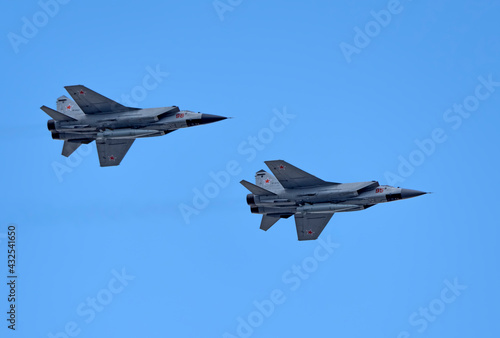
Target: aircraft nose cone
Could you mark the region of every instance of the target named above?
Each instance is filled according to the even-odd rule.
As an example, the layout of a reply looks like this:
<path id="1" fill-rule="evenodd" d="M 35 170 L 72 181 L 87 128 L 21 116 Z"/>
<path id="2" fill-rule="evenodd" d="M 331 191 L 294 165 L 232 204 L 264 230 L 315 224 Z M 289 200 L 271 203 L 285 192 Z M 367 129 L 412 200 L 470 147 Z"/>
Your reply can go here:
<path id="1" fill-rule="evenodd" d="M 419 190 L 405 189 L 401 189 L 401 197 L 404 199 L 415 197 L 425 194 L 426 194 L 426 192 L 418 191 Z"/>
<path id="2" fill-rule="evenodd" d="M 227 119 L 227 117 L 215 115 L 209 114 L 202 114 L 201 121 L 202 125 L 203 124 L 211 123 Z"/>

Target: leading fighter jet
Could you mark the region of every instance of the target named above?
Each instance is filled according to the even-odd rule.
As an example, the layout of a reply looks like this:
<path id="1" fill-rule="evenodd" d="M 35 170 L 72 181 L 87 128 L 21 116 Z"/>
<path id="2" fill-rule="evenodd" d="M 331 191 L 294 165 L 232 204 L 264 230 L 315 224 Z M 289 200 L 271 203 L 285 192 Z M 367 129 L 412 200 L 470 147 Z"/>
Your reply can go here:
<path id="1" fill-rule="evenodd" d="M 256 174 L 256 185 L 244 180 L 239 182 L 252 193 L 247 196 L 247 203 L 251 208 L 251 213 L 263 214 L 260 229 L 266 231 L 281 218 L 288 218 L 293 215 L 295 219 L 298 241 L 317 239 L 331 218 L 334 213 L 364 210 L 379 203 L 388 202 L 419 196 L 427 193 L 420 191 L 393 187 L 385 185 L 381 185 L 376 181 L 352 183 L 337 183 L 324 181 L 282 160 L 274 161 L 264 161 L 274 175 L 274 176 L 261 169 Z"/>
<path id="2" fill-rule="evenodd" d="M 208 114 L 203 114 L 185 110 L 181 110 L 176 106 L 143 109 L 124 106 L 112 100 L 81 85 L 64 87 L 73 99 L 62 96 L 57 99 L 57 111 L 43 105 L 41 109 L 52 118 L 47 124 L 49 130 L 52 134 L 52 139 L 64 140 L 62 155 L 68 157 L 82 144 L 87 144 L 95 140 L 98 152 L 99 162 L 102 167 L 119 165 L 136 138 L 159 136 L 167 134 L 181 128 L 190 127 L 215 122 L 226 119 L 226 117 Z"/>

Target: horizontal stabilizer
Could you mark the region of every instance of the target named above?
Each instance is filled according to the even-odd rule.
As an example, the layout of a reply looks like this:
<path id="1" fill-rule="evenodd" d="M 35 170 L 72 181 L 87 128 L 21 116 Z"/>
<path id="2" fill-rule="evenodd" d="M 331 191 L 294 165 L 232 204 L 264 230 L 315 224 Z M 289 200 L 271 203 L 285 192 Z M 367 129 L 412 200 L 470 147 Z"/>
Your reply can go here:
<path id="1" fill-rule="evenodd" d="M 273 216 L 263 215 L 262 221 L 261 222 L 260 229 L 266 231 L 278 221 L 280 220 L 280 217 L 278 216 Z"/>
<path id="2" fill-rule="evenodd" d="M 65 114 L 52 109 L 46 106 L 42 106 L 40 109 L 42 110 L 52 118 L 57 121 L 70 120 L 76 121 L 77 119 L 74 118 Z"/>
<path id="3" fill-rule="evenodd" d="M 276 194 L 270 191 L 263 188 L 257 186 L 247 181 L 243 180 L 239 182 L 251 192 L 256 195 L 276 195 Z"/>
<path id="4" fill-rule="evenodd" d="M 63 156 L 68 157 L 83 143 L 79 142 L 70 142 L 66 140 L 64 142 L 62 153 Z"/>

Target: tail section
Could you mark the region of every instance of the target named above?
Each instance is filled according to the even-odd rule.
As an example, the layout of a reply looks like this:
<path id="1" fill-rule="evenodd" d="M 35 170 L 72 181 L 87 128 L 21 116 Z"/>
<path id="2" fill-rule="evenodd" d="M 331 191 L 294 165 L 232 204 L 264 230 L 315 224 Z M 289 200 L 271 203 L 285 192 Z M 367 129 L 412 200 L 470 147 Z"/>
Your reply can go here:
<path id="1" fill-rule="evenodd" d="M 57 121 L 77 120 L 77 119 L 62 112 L 56 111 L 48 107 L 44 106 L 43 105 L 40 109 L 42 110 L 53 119 Z"/>
<path id="2" fill-rule="evenodd" d="M 72 100 L 63 95 L 57 99 L 57 111 L 68 115 L 75 115 L 84 114 L 83 112 L 77 104 Z"/>
<path id="3" fill-rule="evenodd" d="M 256 195 L 275 195 L 274 193 L 270 191 L 255 185 L 247 181 L 243 180 L 239 182 L 253 194 Z"/>
<path id="4" fill-rule="evenodd" d="M 260 187 L 275 193 L 284 189 L 283 187 L 276 178 L 276 177 L 270 174 L 263 170 L 259 170 L 255 175 L 256 185 Z"/>
<path id="5" fill-rule="evenodd" d="M 80 108 L 75 102 L 65 96 L 62 96 L 57 99 L 57 111 L 45 106 L 42 106 L 41 109 L 53 119 L 59 121 L 78 120 L 80 115 L 84 115 L 83 111 Z"/>
<path id="6" fill-rule="evenodd" d="M 280 216 L 275 216 L 263 215 L 262 221 L 261 222 L 260 229 L 266 231 L 278 221 L 280 220 Z"/>
<path id="7" fill-rule="evenodd" d="M 84 143 L 78 142 L 71 142 L 65 139 L 62 151 L 62 155 L 66 157 L 69 157 L 79 146 L 83 144 Z"/>

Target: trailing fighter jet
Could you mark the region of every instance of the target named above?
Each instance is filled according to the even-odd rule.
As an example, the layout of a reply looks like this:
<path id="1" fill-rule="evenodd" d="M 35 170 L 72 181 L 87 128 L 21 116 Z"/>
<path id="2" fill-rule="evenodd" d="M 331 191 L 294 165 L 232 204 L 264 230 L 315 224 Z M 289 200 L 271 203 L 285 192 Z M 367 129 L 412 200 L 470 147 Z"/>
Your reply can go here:
<path id="1" fill-rule="evenodd" d="M 226 117 L 214 115 L 197 113 L 186 110 L 181 110 L 176 106 L 143 109 L 124 106 L 97 93 L 81 85 L 64 87 L 73 99 L 62 96 L 57 99 L 57 111 L 45 106 L 40 108 L 52 118 L 47 124 L 53 139 L 64 140 L 62 155 L 68 157 L 82 144 L 87 144 L 95 140 L 101 167 L 119 165 L 136 138 L 159 136 L 167 134 L 181 128 L 190 127 L 215 122 L 226 119 Z"/>
<path id="2" fill-rule="evenodd" d="M 281 218 L 288 218 L 293 215 L 295 219 L 298 241 L 317 239 L 331 218 L 334 213 L 363 210 L 380 203 L 410 198 L 422 195 L 427 193 L 420 191 L 382 185 L 376 181 L 352 183 L 337 183 L 324 181 L 282 160 L 264 161 L 274 175 L 274 176 L 261 169 L 256 174 L 256 185 L 244 180 L 239 182 L 252 193 L 247 196 L 247 202 L 251 209 L 251 213 L 263 214 L 260 229 L 266 231 Z"/>

